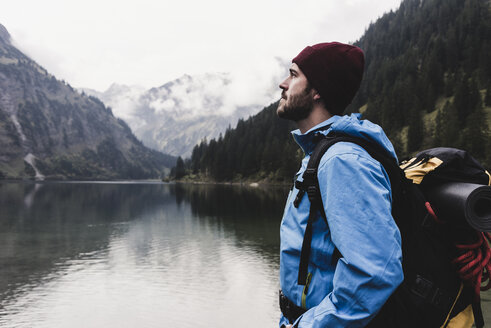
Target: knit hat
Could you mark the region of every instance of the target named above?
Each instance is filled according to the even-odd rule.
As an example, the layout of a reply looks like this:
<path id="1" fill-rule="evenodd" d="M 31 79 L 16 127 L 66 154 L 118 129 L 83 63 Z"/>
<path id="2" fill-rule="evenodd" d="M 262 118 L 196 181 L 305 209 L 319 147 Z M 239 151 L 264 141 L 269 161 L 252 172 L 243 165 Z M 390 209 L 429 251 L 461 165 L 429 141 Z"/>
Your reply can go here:
<path id="1" fill-rule="evenodd" d="M 297 64 L 302 71 L 306 76 L 308 81 L 319 93 L 327 108 L 331 114 L 341 114 L 350 103 L 358 90 L 362 79 L 364 67 L 364 55 L 361 49 L 357 47 L 337 42 L 322 43 L 307 47 L 298 54 L 292 61 Z"/>

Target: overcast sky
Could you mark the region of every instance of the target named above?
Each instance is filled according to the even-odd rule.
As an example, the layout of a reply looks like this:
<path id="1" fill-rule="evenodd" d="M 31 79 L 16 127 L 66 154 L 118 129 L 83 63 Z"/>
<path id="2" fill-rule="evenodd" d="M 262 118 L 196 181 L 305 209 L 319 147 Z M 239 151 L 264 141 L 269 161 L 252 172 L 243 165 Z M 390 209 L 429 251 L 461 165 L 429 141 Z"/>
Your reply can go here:
<path id="1" fill-rule="evenodd" d="M 328 41 L 351 42 L 362 36 L 366 27 L 384 13 L 398 8 L 401 0 L 249 0 L 245 1 L 223 0 L 88 0 L 81 1 L 64 0 L 3 0 L 0 12 L 0 21 L 10 33 L 15 45 L 57 77 L 65 80 L 75 87 L 86 87 L 103 91 L 114 82 L 131 85 L 140 85 L 148 88 L 159 86 L 184 74 L 199 74 L 207 72 L 227 72 L 248 77 L 246 83 L 253 83 L 258 79 L 270 79 L 277 74 L 278 58 L 289 60 L 307 45 Z"/>

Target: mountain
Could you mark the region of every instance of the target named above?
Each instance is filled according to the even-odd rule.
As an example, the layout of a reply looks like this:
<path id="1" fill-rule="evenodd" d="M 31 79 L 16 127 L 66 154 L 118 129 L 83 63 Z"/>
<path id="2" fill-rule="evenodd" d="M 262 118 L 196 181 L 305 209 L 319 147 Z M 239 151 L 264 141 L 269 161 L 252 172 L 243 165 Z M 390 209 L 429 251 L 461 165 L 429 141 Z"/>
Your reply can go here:
<path id="1" fill-rule="evenodd" d="M 366 32 L 356 44 L 366 51 L 366 63 L 365 76 L 359 91 L 353 102 L 354 108 L 360 107 L 365 117 L 382 125 L 395 144 L 399 153 L 406 157 L 420 149 L 441 145 L 466 149 L 490 165 L 490 146 L 489 125 L 485 121 L 490 114 L 489 103 L 482 96 L 491 89 L 491 62 L 488 57 L 491 50 L 491 1 L 484 0 L 404 0 L 397 11 L 388 13 L 369 26 Z"/>
<path id="2" fill-rule="evenodd" d="M 364 50 L 366 61 L 364 78 L 358 93 L 347 111 L 352 112 L 361 112 L 363 117 L 369 119 L 382 126 L 395 146 L 399 159 L 409 157 L 422 149 L 440 146 L 461 148 L 467 150 L 487 167 L 491 167 L 491 62 L 488 57 L 491 50 L 491 9 L 489 0 L 403 0 L 398 10 L 387 13 L 369 26 L 363 36 L 355 43 Z M 187 172 L 188 178 L 224 181 L 247 179 L 251 180 L 290 181 L 302 157 L 287 131 L 287 123 L 276 117 L 275 110 L 276 104 L 272 104 L 256 115 L 247 120 L 239 122 L 236 128 L 230 130 L 221 138 L 196 145 L 191 158 L 188 162 L 178 162 L 174 172 Z"/>
<path id="3" fill-rule="evenodd" d="M 0 25 L 0 178 L 27 178 L 25 177 L 72 179 L 123 179 L 160 178 L 175 162 L 175 158 L 147 148 L 137 139 L 124 121 L 115 117 L 110 110 L 98 98 L 81 94 L 66 83 L 58 80 L 42 67 L 18 50 L 11 42 L 10 35 L 4 26 Z"/>
<path id="4" fill-rule="evenodd" d="M 221 137 L 216 140 L 205 141 L 194 147 L 191 158 L 186 162 L 189 176 L 197 176 L 202 180 L 228 181 L 233 180 L 240 181 L 244 179 L 250 179 L 255 181 L 266 180 L 272 182 L 284 182 L 291 181 L 293 175 L 298 168 L 298 164 L 302 157 L 298 147 L 290 135 L 290 131 L 296 127 L 291 121 L 279 119 L 276 114 L 277 102 L 270 105 L 257 114 L 245 120 L 240 119 L 235 129 L 230 129 Z M 173 172 L 177 173 L 180 162 L 179 159 Z"/>
<path id="5" fill-rule="evenodd" d="M 248 99 L 238 99 L 244 96 L 244 90 L 237 90 L 236 78 L 227 73 L 208 73 L 193 76 L 184 75 L 159 87 L 144 91 L 141 87 L 113 84 L 104 92 L 87 89 L 81 89 L 86 93 L 97 97 L 112 108 L 115 115 L 125 120 L 137 136 L 146 146 L 175 156 L 190 157 L 192 148 L 203 139 L 210 140 L 217 137 L 229 127 L 235 125 L 240 118 L 245 118 L 258 112 L 262 107 L 263 101 L 278 98 L 278 87 L 274 82 L 259 91 L 263 94 L 250 95 Z M 284 62 L 278 64 L 284 66 Z"/>
<path id="6" fill-rule="evenodd" d="M 111 108 L 114 115 L 122 119 L 126 122 L 132 122 L 131 128 L 137 127 L 140 125 L 136 122 L 139 120 L 135 117 L 135 111 L 139 104 L 139 98 L 148 90 L 138 85 L 130 86 L 114 83 L 105 91 L 101 92 L 93 89 L 86 88 L 82 88 L 79 90 L 88 95 L 96 97 L 102 101 L 106 105 Z"/>

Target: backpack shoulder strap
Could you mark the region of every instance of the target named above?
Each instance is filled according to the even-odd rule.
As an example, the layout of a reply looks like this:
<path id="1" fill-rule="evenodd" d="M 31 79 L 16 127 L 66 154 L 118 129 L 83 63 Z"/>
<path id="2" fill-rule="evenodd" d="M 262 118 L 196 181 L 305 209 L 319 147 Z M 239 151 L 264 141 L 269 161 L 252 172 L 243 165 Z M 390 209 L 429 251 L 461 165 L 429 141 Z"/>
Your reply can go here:
<path id="1" fill-rule="evenodd" d="M 339 133 L 330 133 L 329 135 L 320 137 L 310 157 L 307 167 L 302 176 L 303 181 L 295 181 L 295 187 L 300 190 L 300 191 L 294 203 L 296 208 L 300 205 L 298 204 L 306 191 L 311 202 L 320 196 L 318 193 L 318 181 L 317 176 L 319 163 L 324 155 L 331 146 L 339 142 L 348 142 L 356 144 L 363 148 L 372 158 L 381 163 L 388 175 L 392 185 L 398 185 L 400 180 L 399 180 L 404 174 L 393 157 L 384 149 L 376 143 L 361 138 Z"/>
<path id="2" fill-rule="evenodd" d="M 389 177 L 393 189 L 400 187 L 400 179 L 403 175 L 403 171 L 398 166 L 396 160 L 390 156 L 386 150 L 374 143 L 360 138 L 338 133 L 331 133 L 326 136 L 318 135 L 319 140 L 310 157 L 307 167 L 302 176 L 303 182 L 295 182 L 295 186 L 299 191 L 293 205 L 297 208 L 306 191 L 310 202 L 310 210 L 302 246 L 299 268 L 298 281 L 298 285 L 305 285 L 307 278 L 312 236 L 312 225 L 316 218 L 319 211 L 327 223 L 327 219 L 322 202 L 317 176 L 319 163 L 324 155 L 330 147 L 339 142 L 350 142 L 358 145 L 367 151 L 370 156 L 379 162 L 385 169 Z M 342 255 L 336 247 L 333 256 L 333 262 L 336 262 Z"/>
<path id="3" fill-rule="evenodd" d="M 309 215 L 302 245 L 299 268 L 298 278 L 297 280 L 299 285 L 306 285 L 308 272 L 308 264 L 310 256 L 312 236 L 312 225 L 319 211 L 320 211 L 327 225 L 327 219 L 323 208 L 317 176 L 317 172 L 320 161 L 322 157 L 329 148 L 338 141 L 334 138 L 328 138 L 318 135 L 319 140 L 313 152 L 310 157 L 307 167 L 302 176 L 303 180 L 302 182 L 295 181 L 295 185 L 299 190 L 293 206 L 298 207 L 301 200 L 305 193 L 307 192 L 310 203 Z"/>

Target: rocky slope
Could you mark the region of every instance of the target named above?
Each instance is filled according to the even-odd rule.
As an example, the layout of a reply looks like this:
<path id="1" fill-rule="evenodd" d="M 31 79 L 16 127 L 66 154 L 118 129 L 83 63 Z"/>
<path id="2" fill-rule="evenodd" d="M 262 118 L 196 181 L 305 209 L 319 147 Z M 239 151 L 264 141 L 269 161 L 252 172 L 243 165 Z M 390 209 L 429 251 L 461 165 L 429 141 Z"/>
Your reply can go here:
<path id="1" fill-rule="evenodd" d="M 204 139 L 210 140 L 219 137 L 220 133 L 224 133 L 229 126 L 234 128 L 239 118 L 246 118 L 260 111 L 264 106 L 264 99 L 273 100 L 278 89 L 276 83 L 271 83 L 271 89 L 265 88 L 263 95 L 249 95 L 250 99 L 236 99 L 245 95 L 244 90 L 234 91 L 238 88 L 236 81 L 229 73 L 208 73 L 194 76 L 186 75 L 156 88 L 145 90 L 140 87 L 114 84 L 104 92 L 87 89 L 81 89 L 86 93 L 99 98 L 107 105 L 111 107 L 115 115 L 125 120 L 140 140 L 149 147 L 176 156 L 190 157 L 193 147 Z M 283 72 L 287 72 L 286 67 Z M 257 101 L 252 100 L 256 97 Z"/>
<path id="2" fill-rule="evenodd" d="M 158 178 L 175 162 L 175 158 L 144 147 L 123 120 L 114 117 L 111 110 L 98 99 L 76 91 L 69 84 L 58 80 L 39 65 L 13 46 L 8 31 L 0 24 L 0 178 L 17 178 L 34 177 L 38 178 L 111 179 Z"/>

